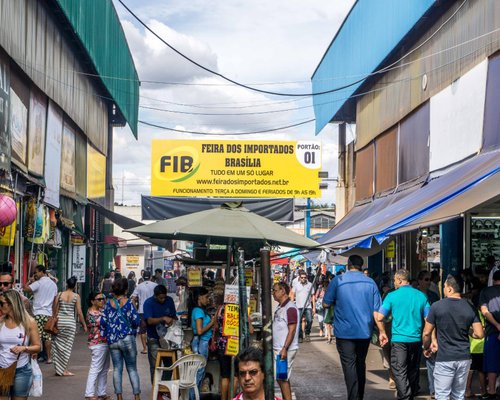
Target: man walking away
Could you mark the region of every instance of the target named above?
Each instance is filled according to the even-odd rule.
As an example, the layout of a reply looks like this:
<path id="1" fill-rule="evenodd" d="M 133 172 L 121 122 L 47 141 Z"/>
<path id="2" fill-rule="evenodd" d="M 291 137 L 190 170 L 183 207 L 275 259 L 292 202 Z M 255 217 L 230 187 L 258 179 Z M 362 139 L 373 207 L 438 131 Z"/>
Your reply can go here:
<path id="1" fill-rule="evenodd" d="M 480 339 L 484 337 L 484 333 L 482 325 L 475 309 L 469 302 L 461 298 L 463 284 L 459 277 L 448 275 L 444 285 L 443 293 L 445 298 L 433 304 L 430 309 L 423 332 L 423 339 L 424 355 L 428 356 L 432 352 L 437 352 L 434 373 L 435 396 L 436 400 L 464 400 L 467 378 L 470 367 L 470 354 L 469 331 L 472 325 L 474 339 Z M 437 329 L 437 344 L 432 338 L 433 329 Z"/>
<path id="2" fill-rule="evenodd" d="M 291 299 L 295 302 L 299 312 L 299 315 L 303 315 L 305 319 L 305 338 L 306 342 L 310 342 L 310 336 L 313 319 L 313 315 L 315 312 L 315 296 L 312 290 L 312 284 L 308 280 L 306 272 L 302 270 L 299 274 L 299 278 L 292 288 Z M 299 344 L 303 341 L 303 337 L 302 323 L 299 323 Z"/>
<path id="3" fill-rule="evenodd" d="M 47 358 L 47 363 L 52 363 L 52 355 L 51 350 L 52 346 L 52 336 L 44 331 L 43 327 L 52 314 L 52 306 L 55 298 L 58 292 L 57 286 L 46 274 L 46 267 L 43 265 L 38 265 L 35 267 L 34 280 L 30 279 L 23 288 L 25 292 L 32 293 L 34 298 L 33 303 L 33 311 L 39 332 Z"/>
<path id="4" fill-rule="evenodd" d="M 482 290 L 480 294 L 479 303 L 481 308 L 481 312 L 484 316 L 486 320 L 486 337 L 484 351 L 484 371 L 487 375 L 488 383 L 487 392 L 490 398 L 495 398 L 495 388 L 497 377 L 500 372 L 500 269 L 493 274 L 493 285 Z"/>
<path id="5" fill-rule="evenodd" d="M 325 309 L 335 305 L 334 318 L 334 334 L 336 338 L 336 344 L 343 370 L 349 400 L 363 400 L 364 392 L 366 377 L 366 366 L 365 362 L 373 330 L 375 313 L 381 307 L 381 298 L 377 287 L 373 279 L 365 276 L 361 271 L 363 264 L 363 258 L 357 255 L 351 255 L 348 260 L 348 266 L 349 272 L 335 277 L 328 287 L 323 302 Z M 387 338 L 383 324 L 376 321 L 380 331 L 379 339 L 382 347 L 387 343 Z"/>
<path id="6" fill-rule="evenodd" d="M 288 373 L 286 379 L 281 379 L 277 380 L 281 390 L 284 400 L 292 400 L 292 395 L 290 379 L 293 364 L 298 348 L 298 335 L 297 328 L 299 313 L 296 307 L 290 300 L 289 295 L 290 289 L 286 283 L 275 283 L 272 290 L 273 298 L 280 304 L 275 312 L 273 322 L 273 347 L 274 361 L 278 354 L 282 360 L 287 359 Z"/>
<path id="7" fill-rule="evenodd" d="M 377 314 L 377 319 L 381 324 L 385 318 L 392 314 L 391 364 L 397 391 L 397 398 L 401 400 L 413 399 L 417 395 L 419 378 L 419 370 L 422 348 L 421 342 L 424 319 L 429 311 L 430 306 L 425 295 L 419 290 L 412 287 L 409 282 L 409 272 L 405 269 L 399 269 L 394 276 L 394 286 L 396 290 L 387 295 Z"/>
<path id="8" fill-rule="evenodd" d="M 143 348 L 141 352 L 143 354 L 147 354 L 147 337 L 146 332 L 147 324 L 144 318 L 144 314 L 143 307 L 146 300 L 154 295 L 154 288 L 158 285 L 151 281 L 151 272 L 148 270 L 144 270 L 143 275 L 144 281 L 137 286 L 132 294 L 131 299 L 136 307 L 139 315 L 141 319 L 139 330 L 139 334 Z"/>

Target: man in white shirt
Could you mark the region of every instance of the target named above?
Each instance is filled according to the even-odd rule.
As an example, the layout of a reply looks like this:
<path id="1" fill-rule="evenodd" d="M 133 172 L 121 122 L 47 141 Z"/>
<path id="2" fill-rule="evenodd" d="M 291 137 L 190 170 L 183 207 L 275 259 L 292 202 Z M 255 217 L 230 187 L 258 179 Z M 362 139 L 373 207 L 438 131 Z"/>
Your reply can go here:
<path id="1" fill-rule="evenodd" d="M 144 319 L 144 314 L 143 307 L 146 300 L 154 295 L 154 288 L 158 285 L 151 281 L 151 271 L 145 269 L 142 276 L 144 281 L 136 286 L 131 296 L 131 299 L 134 303 L 136 307 L 141 318 L 141 321 L 139 329 L 139 333 L 143 349 L 141 352 L 143 354 L 147 354 L 147 337 L 146 333 L 147 325 Z"/>
<path id="2" fill-rule="evenodd" d="M 33 311 L 42 343 L 46 353 L 47 359 L 47 363 L 52 363 L 51 352 L 51 344 L 52 336 L 44 331 L 43 327 L 52 314 L 52 306 L 58 292 L 57 285 L 46 275 L 46 267 L 43 265 L 37 265 L 35 269 L 34 278 L 29 280 L 23 288 L 25 292 L 33 294 Z"/>
<path id="3" fill-rule="evenodd" d="M 315 312 L 315 295 L 312 289 L 312 284 L 308 281 L 306 272 L 302 270 L 299 274 L 299 280 L 292 286 L 291 299 L 295 302 L 299 312 L 299 316 L 301 313 L 305 319 L 305 338 L 306 342 L 310 342 L 310 334 L 313 320 L 313 316 Z M 302 323 L 299 323 L 299 343 L 302 343 L 303 339 L 303 332 Z"/>

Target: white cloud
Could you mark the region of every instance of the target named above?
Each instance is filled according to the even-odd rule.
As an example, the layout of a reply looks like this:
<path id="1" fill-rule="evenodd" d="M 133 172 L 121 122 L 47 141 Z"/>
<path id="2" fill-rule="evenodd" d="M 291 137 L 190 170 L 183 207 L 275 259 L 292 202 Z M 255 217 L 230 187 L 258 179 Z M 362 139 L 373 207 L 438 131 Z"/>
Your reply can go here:
<path id="1" fill-rule="evenodd" d="M 299 0 L 251 1 L 235 0 L 231 1 L 173 0 L 166 2 L 159 0 L 130 0 L 126 3 L 153 29 L 174 46 L 197 61 L 238 81 L 281 92 L 309 92 L 311 76 L 354 0 L 311 0 L 307 2 Z M 196 84 L 192 85 L 141 85 L 141 104 L 169 110 L 203 113 L 222 113 L 231 115 L 193 115 L 140 109 L 140 119 L 175 128 L 214 133 L 246 132 L 283 126 L 314 117 L 310 99 L 290 102 L 290 98 L 269 96 L 232 86 L 183 60 L 133 21 L 120 5 L 116 5 L 141 79 Z M 201 139 L 197 135 L 165 131 L 140 125 L 138 142 L 127 131 L 116 128 L 114 138 L 114 179 L 117 191 L 116 201 L 121 201 L 121 179 L 124 175 L 123 198 L 127 204 L 139 204 L 141 193 L 149 195 L 151 139 L 155 138 L 184 139 Z M 323 170 L 328 170 L 331 178 L 337 176 L 337 128 L 330 125 L 316 138 L 312 124 L 276 132 L 245 136 L 214 136 L 209 139 L 280 140 L 320 140 L 323 145 Z M 335 184 L 330 182 L 329 189 L 323 192 L 323 201 L 330 203 L 335 199 Z M 268 114 L 236 115 L 243 113 L 280 110 L 304 106 L 309 108 Z M 258 85 L 265 82 L 293 82 L 279 85 Z"/>

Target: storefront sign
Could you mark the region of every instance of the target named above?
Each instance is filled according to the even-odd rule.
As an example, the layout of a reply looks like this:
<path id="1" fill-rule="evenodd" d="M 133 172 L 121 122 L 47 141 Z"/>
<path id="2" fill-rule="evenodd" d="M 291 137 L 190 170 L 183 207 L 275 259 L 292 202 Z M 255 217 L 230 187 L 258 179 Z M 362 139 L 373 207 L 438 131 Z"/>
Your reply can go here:
<path id="1" fill-rule="evenodd" d="M 106 169 L 106 157 L 88 143 L 87 150 L 87 197 L 93 199 L 105 198 Z"/>
<path id="2" fill-rule="evenodd" d="M 235 304 L 226 304 L 224 310 L 223 329 L 222 334 L 225 336 L 235 336 L 239 337 L 239 306 Z"/>
<path id="3" fill-rule="evenodd" d="M 72 246 L 72 276 L 75 276 L 77 278 L 77 282 L 82 283 L 86 282 L 85 281 L 86 257 L 86 246 L 82 245 Z"/>
<path id="4" fill-rule="evenodd" d="M 9 120 L 10 86 L 10 64 L 8 59 L 0 49 L 0 168 L 5 170 L 10 171 L 11 143 L 9 132 Z"/>
<path id="5" fill-rule="evenodd" d="M 12 156 L 26 166 L 27 142 L 28 110 L 28 109 L 14 91 L 11 88 L 10 97 L 11 102 L 10 106 L 10 130 L 11 136 Z"/>
<path id="6" fill-rule="evenodd" d="M 127 255 L 125 260 L 127 269 L 131 269 L 138 268 L 139 266 L 139 262 L 140 256 L 138 255 Z"/>
<path id="7" fill-rule="evenodd" d="M 152 140 L 152 182 L 151 191 L 153 196 L 236 197 L 257 197 L 264 198 L 289 197 L 316 198 L 321 196 L 318 174 L 321 168 L 321 146 L 320 142 L 302 141 L 219 141 L 185 140 L 158 140 Z"/>
<path id="8" fill-rule="evenodd" d="M 187 272 L 188 284 L 189 287 L 199 287 L 203 286 L 202 277 L 202 273 L 201 268 L 190 267 L 192 268 L 188 268 Z"/>
<path id="9" fill-rule="evenodd" d="M 226 346 L 225 355 L 230 356 L 236 356 L 239 352 L 239 338 L 235 336 L 228 337 L 228 338 Z"/>
<path id="10" fill-rule="evenodd" d="M 395 241 L 392 241 L 388 243 L 386 249 L 386 258 L 395 258 Z"/>
<path id="11" fill-rule="evenodd" d="M 254 286 L 253 285 L 253 270 L 252 268 L 249 268 L 245 269 L 245 286 L 250 287 Z"/>
<path id="12" fill-rule="evenodd" d="M 44 159 L 46 119 L 46 113 L 47 109 L 45 96 L 37 91 L 31 91 L 30 96 L 29 123 L 28 136 L 29 136 L 28 157 L 28 170 L 35 175 L 42 177 L 44 172 Z"/>
<path id="13" fill-rule="evenodd" d="M 62 145 L 61 172 L 61 180 L 60 184 L 62 188 L 72 193 L 76 192 L 75 175 L 76 152 L 75 133 L 73 129 L 66 123 L 64 123 Z"/>
<path id="14" fill-rule="evenodd" d="M 45 180 L 46 186 L 45 191 L 44 202 L 57 208 L 61 205 L 59 201 L 60 189 L 61 159 L 63 120 L 63 112 L 51 100 L 49 103 L 47 118 L 47 137 L 46 146 L 45 169 Z"/>
<path id="15" fill-rule="evenodd" d="M 227 285 L 226 283 L 224 293 L 224 303 L 239 304 L 239 286 L 237 285 Z M 246 286 L 247 292 L 247 300 L 250 299 L 250 287 Z"/>

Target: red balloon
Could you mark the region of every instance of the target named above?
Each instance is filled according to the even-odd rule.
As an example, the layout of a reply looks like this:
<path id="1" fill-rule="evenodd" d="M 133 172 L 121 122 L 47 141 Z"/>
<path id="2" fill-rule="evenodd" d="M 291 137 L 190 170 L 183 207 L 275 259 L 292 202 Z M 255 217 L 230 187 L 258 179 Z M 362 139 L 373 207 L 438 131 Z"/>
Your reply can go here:
<path id="1" fill-rule="evenodd" d="M 16 220 L 17 214 L 17 208 L 14 199 L 6 195 L 0 195 L 0 228 L 8 226 L 12 224 Z"/>

